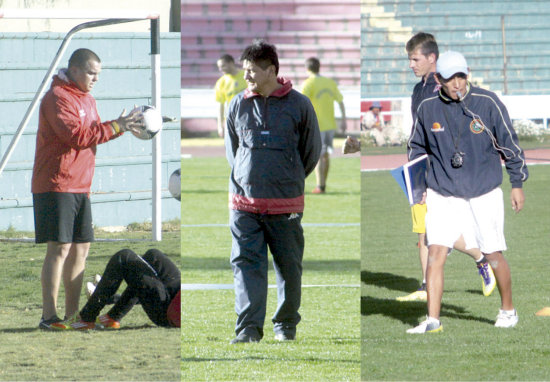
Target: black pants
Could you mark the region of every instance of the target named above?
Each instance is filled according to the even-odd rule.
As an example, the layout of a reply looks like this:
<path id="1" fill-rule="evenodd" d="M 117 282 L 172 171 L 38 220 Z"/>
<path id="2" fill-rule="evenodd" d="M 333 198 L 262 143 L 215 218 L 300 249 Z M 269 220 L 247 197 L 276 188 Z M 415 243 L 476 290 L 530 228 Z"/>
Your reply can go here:
<path id="1" fill-rule="evenodd" d="M 235 297 L 235 309 L 238 316 L 235 329 L 237 335 L 245 329 L 257 330 L 262 338 L 266 310 L 266 306 L 268 287 L 268 262 L 267 249 L 271 251 L 276 278 L 278 303 L 277 309 L 272 318 L 275 333 L 295 334 L 297 325 L 301 318 L 298 312 L 301 300 L 302 261 L 304 249 L 304 240 L 301 222 L 302 214 L 262 215 L 232 210 L 230 210 L 230 225 L 233 238 L 232 243 L 231 264 L 234 275 Z"/>
<path id="2" fill-rule="evenodd" d="M 81 319 L 88 322 L 93 322 L 107 303 L 113 298 L 123 280 L 127 283 L 127 287 L 107 314 L 116 321 L 120 321 L 133 307 L 139 301 L 147 315 L 156 325 L 170 327 L 166 313 L 167 309 L 172 299 L 180 288 L 181 280 L 180 272 L 176 266 L 166 255 L 155 249 L 148 250 L 141 258 L 129 249 L 123 249 L 112 256 L 108 263 L 101 279 L 92 295 L 80 313 Z"/>

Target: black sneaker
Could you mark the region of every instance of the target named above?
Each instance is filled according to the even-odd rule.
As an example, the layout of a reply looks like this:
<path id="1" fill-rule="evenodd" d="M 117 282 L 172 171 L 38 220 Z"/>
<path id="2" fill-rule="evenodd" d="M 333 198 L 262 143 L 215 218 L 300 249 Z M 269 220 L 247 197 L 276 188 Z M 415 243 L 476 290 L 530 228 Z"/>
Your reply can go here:
<path id="1" fill-rule="evenodd" d="M 51 326 L 53 323 L 62 322 L 63 320 L 56 316 L 53 317 L 53 318 L 46 320 L 45 321 L 44 317 L 41 318 L 39 324 L 39 329 L 46 330 L 54 330 Z"/>
<path id="2" fill-rule="evenodd" d="M 244 329 L 232 340 L 231 339 L 230 344 L 231 344 L 243 343 L 260 342 L 261 338 L 261 337 L 257 331 Z"/>

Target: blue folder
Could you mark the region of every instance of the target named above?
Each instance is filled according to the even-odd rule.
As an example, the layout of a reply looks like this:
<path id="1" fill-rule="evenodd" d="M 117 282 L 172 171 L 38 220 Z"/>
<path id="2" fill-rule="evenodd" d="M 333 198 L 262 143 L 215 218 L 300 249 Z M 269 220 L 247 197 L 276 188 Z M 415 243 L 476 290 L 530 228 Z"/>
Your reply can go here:
<path id="1" fill-rule="evenodd" d="M 418 203 L 422 200 L 423 194 L 427 188 L 426 179 L 428 170 L 430 165 L 428 155 L 425 154 L 409 162 L 404 165 L 392 170 L 391 173 L 405 194 L 411 206 Z"/>

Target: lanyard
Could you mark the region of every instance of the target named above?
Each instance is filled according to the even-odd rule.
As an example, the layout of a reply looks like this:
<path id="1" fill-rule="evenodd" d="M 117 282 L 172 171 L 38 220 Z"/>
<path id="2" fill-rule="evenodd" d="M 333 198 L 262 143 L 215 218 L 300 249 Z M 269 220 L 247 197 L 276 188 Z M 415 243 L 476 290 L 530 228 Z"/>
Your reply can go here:
<path id="1" fill-rule="evenodd" d="M 448 115 L 448 113 L 446 109 L 446 105 L 444 103 L 443 107 L 443 111 L 445 119 L 446 122 L 453 142 L 454 147 L 456 153 L 458 150 L 458 146 L 460 138 L 461 133 L 460 126 L 457 127 L 457 133 L 456 140 L 454 135 L 450 126 Z"/>

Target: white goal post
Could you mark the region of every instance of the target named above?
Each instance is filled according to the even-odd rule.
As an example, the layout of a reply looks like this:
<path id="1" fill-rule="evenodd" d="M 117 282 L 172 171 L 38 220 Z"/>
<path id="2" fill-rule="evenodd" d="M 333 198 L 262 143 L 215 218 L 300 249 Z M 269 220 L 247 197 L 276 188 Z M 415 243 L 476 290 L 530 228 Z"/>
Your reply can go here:
<path id="1" fill-rule="evenodd" d="M 160 23 L 160 14 L 136 10 L 69 10 L 47 9 L 0 9 L 0 19 L 65 19 L 96 20 L 82 23 L 71 29 L 66 35 L 23 118 L 0 163 L 0 175 L 1 175 L 40 100 L 68 45 L 74 34 L 84 29 L 144 20 L 150 20 L 151 60 L 151 74 L 152 82 L 151 95 L 153 106 L 161 111 Z M 157 241 L 162 240 L 161 201 L 161 162 L 162 158 L 161 145 L 161 134 L 157 134 L 152 141 L 152 240 Z"/>

